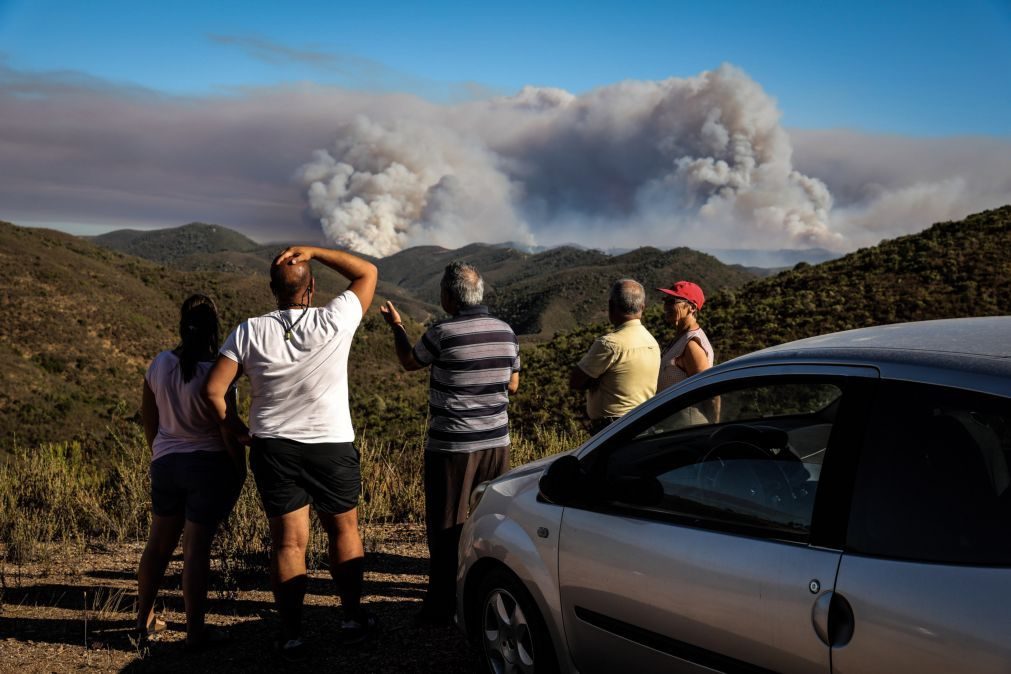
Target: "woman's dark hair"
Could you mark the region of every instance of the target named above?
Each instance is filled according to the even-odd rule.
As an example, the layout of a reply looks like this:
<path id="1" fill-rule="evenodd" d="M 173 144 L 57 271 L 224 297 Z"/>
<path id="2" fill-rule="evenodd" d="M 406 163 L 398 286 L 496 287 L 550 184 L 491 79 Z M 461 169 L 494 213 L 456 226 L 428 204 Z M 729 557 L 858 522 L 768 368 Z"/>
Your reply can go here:
<path id="1" fill-rule="evenodd" d="M 219 321 L 216 306 L 210 298 L 201 294 L 194 294 L 187 298 L 181 306 L 179 329 L 181 341 L 177 351 L 179 355 L 183 381 L 188 383 L 195 375 L 198 362 L 213 359 L 219 348 Z"/>

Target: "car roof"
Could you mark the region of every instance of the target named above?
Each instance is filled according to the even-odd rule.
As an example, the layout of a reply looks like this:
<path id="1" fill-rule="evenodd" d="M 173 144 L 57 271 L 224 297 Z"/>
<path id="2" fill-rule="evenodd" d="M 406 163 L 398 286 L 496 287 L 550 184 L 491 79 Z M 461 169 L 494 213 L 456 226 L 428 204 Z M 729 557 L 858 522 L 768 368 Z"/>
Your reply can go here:
<path id="1" fill-rule="evenodd" d="M 969 369 L 986 369 L 989 373 L 1011 376 L 1011 316 L 950 319 L 894 324 L 838 332 L 795 341 L 761 350 L 729 361 L 736 366 L 802 359 L 807 360 L 880 364 L 915 365 L 951 368 L 964 364 Z"/>

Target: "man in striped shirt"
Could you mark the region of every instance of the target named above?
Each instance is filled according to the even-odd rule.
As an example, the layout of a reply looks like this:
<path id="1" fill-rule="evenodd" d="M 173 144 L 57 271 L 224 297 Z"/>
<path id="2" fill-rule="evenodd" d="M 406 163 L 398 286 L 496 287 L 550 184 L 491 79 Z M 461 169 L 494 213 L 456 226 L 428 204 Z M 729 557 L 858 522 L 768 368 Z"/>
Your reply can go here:
<path id="1" fill-rule="evenodd" d="M 429 419 L 424 466 L 426 505 L 426 528 L 430 557 L 429 585 L 423 606 L 415 621 L 421 624 L 450 624 L 455 607 L 455 581 L 459 535 L 468 513 L 470 491 L 479 483 L 501 475 L 508 468 L 510 443 L 507 410 L 509 395 L 518 390 L 520 362 L 517 338 L 508 324 L 491 316 L 483 304 L 483 281 L 477 269 L 468 264 L 456 262 L 447 266 L 441 284 L 441 306 L 451 317 L 430 327 L 413 349 L 396 308 L 388 301 L 380 310 L 393 331 L 397 358 L 407 371 L 431 367 L 429 382 Z"/>

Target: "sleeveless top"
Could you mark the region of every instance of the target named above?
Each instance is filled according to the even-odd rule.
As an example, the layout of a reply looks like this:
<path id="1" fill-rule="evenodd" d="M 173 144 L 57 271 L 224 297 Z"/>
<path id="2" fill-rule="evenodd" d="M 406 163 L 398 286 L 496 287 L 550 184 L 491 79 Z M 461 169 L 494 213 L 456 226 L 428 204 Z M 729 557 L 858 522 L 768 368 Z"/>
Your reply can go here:
<path id="1" fill-rule="evenodd" d="M 145 378 L 154 395 L 158 411 L 158 430 L 152 445 L 152 461 L 172 453 L 186 453 L 198 451 L 225 451 L 225 446 L 219 428 L 217 418 L 209 404 L 204 399 L 200 391 L 214 362 L 198 362 L 194 377 L 188 382 L 183 382 L 178 355 L 167 349 L 156 356 L 147 370 Z"/>
<path id="2" fill-rule="evenodd" d="M 683 354 L 690 340 L 694 340 L 699 343 L 706 355 L 710 368 L 714 362 L 714 352 L 707 337 L 702 329 L 698 328 L 685 333 L 668 343 L 661 356 L 661 364 L 657 386 L 657 392 L 687 379 L 689 375 L 682 369 L 676 365 L 675 361 Z"/>

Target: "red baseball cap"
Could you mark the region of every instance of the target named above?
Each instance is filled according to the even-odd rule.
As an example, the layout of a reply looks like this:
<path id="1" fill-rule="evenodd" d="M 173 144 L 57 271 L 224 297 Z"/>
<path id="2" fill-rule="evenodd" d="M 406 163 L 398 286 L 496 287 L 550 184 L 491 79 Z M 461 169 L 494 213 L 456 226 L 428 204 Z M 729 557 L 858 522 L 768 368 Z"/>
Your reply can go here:
<path id="1" fill-rule="evenodd" d="M 679 299 L 685 300 L 693 304 L 697 310 L 702 308 L 705 300 L 704 294 L 701 288 L 696 284 L 686 281 L 678 281 L 669 288 L 657 288 L 659 291 Z"/>

